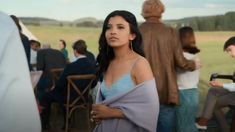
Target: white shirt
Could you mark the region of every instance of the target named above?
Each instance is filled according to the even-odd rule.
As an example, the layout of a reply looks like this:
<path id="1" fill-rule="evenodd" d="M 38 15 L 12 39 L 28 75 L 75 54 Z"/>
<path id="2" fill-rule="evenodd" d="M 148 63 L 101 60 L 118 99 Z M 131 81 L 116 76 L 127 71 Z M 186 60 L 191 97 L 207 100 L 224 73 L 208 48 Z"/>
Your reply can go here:
<path id="1" fill-rule="evenodd" d="M 224 88 L 230 91 L 231 92 L 235 92 L 235 83 L 224 83 L 223 85 L 223 89 Z"/>
<path id="2" fill-rule="evenodd" d="M 37 51 L 35 51 L 32 49 L 30 49 L 30 64 L 36 64 L 37 62 Z"/>
<path id="3" fill-rule="evenodd" d="M 30 75 L 28 69 L 26 56 L 23 47 L 23 45 L 20 39 L 18 30 L 15 24 L 11 18 L 7 15 L 1 12 L 0 13 L 0 56 L 0 132 L 41 132 L 41 128 L 39 115 L 32 86 L 30 79 Z"/>
<path id="4" fill-rule="evenodd" d="M 70 62 L 74 62 L 78 60 L 79 59 L 87 57 L 85 55 L 81 55 L 77 57 L 75 56 L 73 56 L 70 60 Z"/>
<path id="5" fill-rule="evenodd" d="M 185 71 L 178 69 L 177 72 L 177 82 L 180 90 L 190 89 L 195 88 L 199 87 L 197 86 L 199 82 L 199 70 L 191 71 Z M 191 60 L 195 59 L 195 58 L 199 59 L 196 55 L 184 52 L 183 55 L 184 55 L 186 59 Z"/>

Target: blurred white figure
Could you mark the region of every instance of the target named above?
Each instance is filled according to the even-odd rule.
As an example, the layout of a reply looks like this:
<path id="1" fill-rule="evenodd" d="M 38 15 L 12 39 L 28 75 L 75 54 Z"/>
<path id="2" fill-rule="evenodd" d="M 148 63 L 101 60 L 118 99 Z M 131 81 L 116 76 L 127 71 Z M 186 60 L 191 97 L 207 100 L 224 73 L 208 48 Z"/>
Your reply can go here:
<path id="1" fill-rule="evenodd" d="M 32 86 L 28 69 L 26 56 L 20 38 L 18 30 L 15 24 L 11 18 L 7 15 L 1 12 L 0 13 L 0 43 L 1 41 L 0 48 L 0 132 L 41 132 L 41 128 L 39 114 L 34 94 Z"/>

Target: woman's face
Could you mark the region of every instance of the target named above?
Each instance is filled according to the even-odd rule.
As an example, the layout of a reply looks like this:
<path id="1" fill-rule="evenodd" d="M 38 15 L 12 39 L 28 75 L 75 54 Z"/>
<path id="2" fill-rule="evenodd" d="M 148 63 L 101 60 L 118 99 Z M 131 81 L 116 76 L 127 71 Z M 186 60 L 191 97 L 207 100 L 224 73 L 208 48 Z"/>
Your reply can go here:
<path id="1" fill-rule="evenodd" d="M 59 42 L 59 49 L 63 49 L 64 47 L 63 43 L 60 41 Z"/>
<path id="2" fill-rule="evenodd" d="M 235 46 L 233 45 L 229 45 L 231 46 L 227 47 L 225 51 L 232 57 L 235 58 Z"/>
<path id="3" fill-rule="evenodd" d="M 130 29 L 129 23 L 124 19 L 120 16 L 114 16 L 116 17 L 111 17 L 108 22 L 107 27 L 107 31 L 106 29 L 105 35 L 108 45 L 114 48 L 117 47 L 123 46 L 125 45 L 129 46 L 129 41 L 132 41 L 135 37 L 136 36 L 135 34 L 131 34 Z"/>

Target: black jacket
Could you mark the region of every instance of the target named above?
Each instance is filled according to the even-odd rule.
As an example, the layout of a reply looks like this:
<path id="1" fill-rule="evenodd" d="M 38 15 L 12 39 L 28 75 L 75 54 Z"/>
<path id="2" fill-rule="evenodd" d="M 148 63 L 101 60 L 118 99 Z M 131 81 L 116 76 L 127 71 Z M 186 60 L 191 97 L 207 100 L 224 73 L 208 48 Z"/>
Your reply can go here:
<path id="1" fill-rule="evenodd" d="M 65 100 L 61 98 L 65 98 L 67 87 L 67 76 L 72 75 L 76 75 L 91 74 L 95 74 L 96 71 L 95 66 L 95 65 L 91 63 L 89 59 L 87 57 L 85 58 L 81 58 L 74 62 L 67 65 L 64 70 L 58 81 L 57 81 L 55 89 L 52 91 L 56 93 L 56 94 L 60 94 L 61 100 Z M 90 79 L 88 80 L 82 80 L 76 81 L 76 83 L 79 87 L 81 92 L 82 91 L 83 91 L 88 84 L 91 80 Z M 78 95 L 76 93 L 72 91 L 71 93 L 71 97 L 76 96 Z"/>

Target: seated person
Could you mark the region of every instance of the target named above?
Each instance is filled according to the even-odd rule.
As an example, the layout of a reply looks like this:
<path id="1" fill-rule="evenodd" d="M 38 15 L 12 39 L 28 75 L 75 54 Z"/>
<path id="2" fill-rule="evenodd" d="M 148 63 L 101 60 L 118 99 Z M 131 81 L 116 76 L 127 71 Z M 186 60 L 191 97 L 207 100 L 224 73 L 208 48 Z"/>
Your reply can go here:
<path id="1" fill-rule="evenodd" d="M 84 46 L 85 44 L 85 54 L 84 54 L 92 64 L 96 64 L 95 55 L 94 57 L 93 53 L 87 50 L 87 46 L 85 41 L 83 40 L 79 40 L 78 39 L 79 43 L 83 43 Z M 71 62 L 73 62 L 77 60 L 77 58 L 78 57 L 74 56 L 71 58 Z"/>
<path id="2" fill-rule="evenodd" d="M 57 83 L 55 88 L 50 92 L 41 99 L 43 100 L 40 100 L 40 104 L 44 107 L 44 109 L 41 116 L 42 116 L 42 125 L 44 128 L 48 128 L 43 126 L 49 126 L 50 106 L 52 102 L 57 102 L 61 104 L 61 106 L 66 102 L 67 88 L 67 76 L 72 75 L 94 74 L 95 74 L 95 65 L 91 63 L 87 57 L 85 56 L 86 50 L 86 46 L 84 43 L 80 43 L 83 42 L 79 40 L 75 42 L 73 46 L 74 54 L 77 58 L 78 59 L 74 62 L 67 65 L 64 70 Z M 90 81 L 91 80 L 82 80 L 75 82 L 79 84 L 79 86 L 80 90 L 83 91 Z M 75 91 L 71 91 L 70 96 L 72 98 L 78 97 Z"/>
<path id="3" fill-rule="evenodd" d="M 224 114 L 223 116 L 222 108 L 232 105 L 235 105 L 235 84 L 233 83 L 222 83 L 216 80 L 212 81 L 211 80 L 210 84 L 213 88 L 210 89 L 207 95 L 207 96 L 204 108 L 201 116 L 198 120 L 196 124 L 199 129 L 206 129 L 207 127 L 208 121 L 213 115 L 214 114 L 219 124 L 221 132 L 228 132 L 230 131 L 230 127 L 226 120 Z M 235 58 L 235 36 L 227 40 L 224 46 L 224 51 L 226 51 L 231 57 Z"/>
<path id="4" fill-rule="evenodd" d="M 65 40 L 61 39 L 59 41 L 59 48 L 62 53 L 66 59 L 67 61 L 68 59 L 68 50 L 66 48 L 66 44 Z"/>

